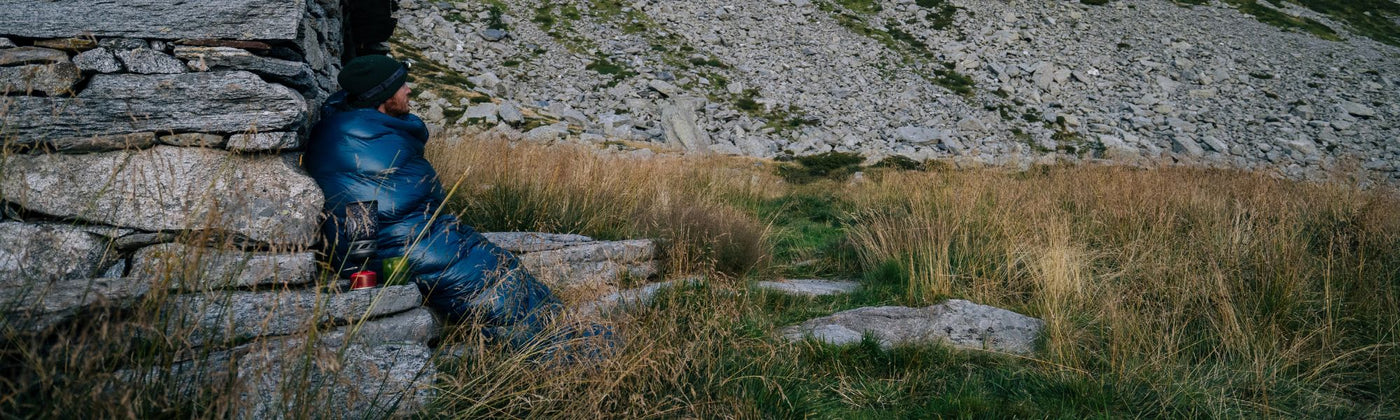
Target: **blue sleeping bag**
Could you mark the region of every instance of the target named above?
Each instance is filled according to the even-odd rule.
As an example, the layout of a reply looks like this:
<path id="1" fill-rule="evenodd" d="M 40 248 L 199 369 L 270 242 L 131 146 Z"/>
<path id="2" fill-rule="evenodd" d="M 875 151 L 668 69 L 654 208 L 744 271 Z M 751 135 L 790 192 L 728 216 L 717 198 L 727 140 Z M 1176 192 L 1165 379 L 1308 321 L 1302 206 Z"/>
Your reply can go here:
<path id="1" fill-rule="evenodd" d="M 393 117 L 371 108 L 349 108 L 344 91 L 330 97 L 323 108 L 322 120 L 314 127 L 303 165 L 324 191 L 327 218 L 322 227 L 326 251 L 333 267 L 343 267 L 350 242 L 344 229 L 347 204 L 376 200 L 378 207 L 377 259 L 371 260 L 369 267 L 379 267 L 383 259 L 405 256 L 418 289 L 427 297 L 428 304 L 454 322 L 478 317 L 490 325 L 486 335 L 519 344 L 535 339 L 561 305 L 547 287 L 523 269 L 517 259 L 507 251 L 495 245 L 451 214 L 435 214 L 446 199 L 435 170 L 423 156 L 429 133 L 424 123 L 416 116 Z"/>

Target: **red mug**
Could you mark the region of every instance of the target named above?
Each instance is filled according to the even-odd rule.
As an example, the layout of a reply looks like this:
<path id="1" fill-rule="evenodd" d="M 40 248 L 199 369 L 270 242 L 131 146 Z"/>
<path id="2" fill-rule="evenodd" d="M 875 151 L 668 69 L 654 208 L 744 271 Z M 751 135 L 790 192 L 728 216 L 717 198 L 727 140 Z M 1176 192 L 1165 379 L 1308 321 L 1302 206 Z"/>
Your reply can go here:
<path id="1" fill-rule="evenodd" d="M 350 290 L 359 290 L 373 288 L 378 286 L 377 281 L 377 273 L 373 271 L 361 271 L 351 275 L 351 283 Z"/>

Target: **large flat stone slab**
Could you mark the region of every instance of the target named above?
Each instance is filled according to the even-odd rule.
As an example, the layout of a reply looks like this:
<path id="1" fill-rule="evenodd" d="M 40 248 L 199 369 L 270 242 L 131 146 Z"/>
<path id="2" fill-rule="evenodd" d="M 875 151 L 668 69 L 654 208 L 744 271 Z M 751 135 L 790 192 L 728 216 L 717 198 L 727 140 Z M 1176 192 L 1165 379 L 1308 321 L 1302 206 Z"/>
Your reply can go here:
<path id="1" fill-rule="evenodd" d="M 225 288 L 241 288 L 259 286 L 284 286 L 305 284 L 311 282 L 317 273 L 314 256 L 311 252 L 288 253 L 248 252 L 195 247 L 173 243 L 168 243 L 145 248 L 135 254 L 131 276 L 150 280 L 182 290 L 207 290 Z"/>
<path id="2" fill-rule="evenodd" d="M 296 130 L 307 119 L 308 109 L 304 98 L 289 87 L 265 82 L 253 73 L 240 71 L 152 75 L 102 74 L 93 76 L 87 87 L 74 98 L 0 97 L 0 107 L 8 110 L 0 119 L 1 135 L 12 137 L 20 144 L 34 144 L 48 139 L 82 137 L 143 132 L 189 132 L 222 133 L 261 132 Z"/>
<path id="3" fill-rule="evenodd" d="M 108 239 L 91 233 L 80 227 L 52 223 L 34 224 L 12 221 L 0 222 L 0 289 L 16 287 L 32 287 L 56 281 L 83 279 L 93 277 L 105 270 L 116 252 L 108 247 Z"/>
<path id="4" fill-rule="evenodd" d="M 266 336 L 289 335 L 306 331 L 318 324 L 332 323 L 339 324 L 354 323 L 408 311 L 420 307 L 423 299 L 416 286 L 406 285 L 345 292 L 341 293 L 311 290 L 290 290 L 266 292 L 240 292 L 220 291 L 176 296 L 169 299 L 164 308 L 170 323 L 165 330 L 172 336 L 183 338 L 185 346 L 194 347 L 210 344 L 243 340 Z"/>
<path id="5" fill-rule="evenodd" d="M 84 35 L 160 39 L 183 39 L 292 40 L 298 35 L 297 30 L 307 11 L 305 0 L 227 0 L 200 2 L 177 0 L 69 0 L 59 1 L 37 0 L 0 0 L 0 34 L 34 38 L 58 38 Z"/>
<path id="6" fill-rule="evenodd" d="M 494 244 L 514 253 L 519 254 L 554 250 L 594 242 L 592 238 L 580 235 L 531 232 L 482 232 L 481 234 Z"/>
<path id="7" fill-rule="evenodd" d="M 315 241 L 318 220 L 324 198 L 317 184 L 286 156 L 240 156 L 217 150 L 158 146 L 147 150 L 74 155 L 13 155 L 0 162 L 0 195 L 10 202 L 39 213 L 149 231 L 214 229 L 239 234 L 253 240 L 272 244 L 309 245 Z"/>
<path id="8" fill-rule="evenodd" d="M 521 262 L 532 274 L 549 284 L 566 287 L 575 285 L 613 283 L 621 276 L 626 275 L 641 278 L 646 278 L 656 274 L 658 270 L 656 260 L 656 244 L 650 240 L 630 240 L 626 241 L 589 242 L 557 249 L 519 255 Z"/>
<path id="9" fill-rule="evenodd" d="M 31 283 L 20 286 L 0 286 L 0 331 L 11 330 L 15 331 L 38 332 L 71 320 L 84 311 L 100 305 L 119 308 L 128 307 L 150 290 L 147 283 L 132 278 L 103 278 L 99 279 L 72 279 Z"/>
<path id="10" fill-rule="evenodd" d="M 859 343 L 867 333 L 873 335 L 883 347 L 905 344 L 942 343 L 959 348 L 1026 354 L 1033 352 L 1035 342 L 1044 326 L 1044 321 L 1003 309 L 977 304 L 963 300 L 950 300 L 944 303 L 923 308 L 916 308 L 892 306 L 859 308 L 811 320 L 782 330 L 781 335 L 788 340 L 797 341 L 810 337 L 819 341 L 840 345 Z"/>
<path id="11" fill-rule="evenodd" d="M 810 296 L 826 296 L 852 293 L 860 289 L 859 282 L 816 279 L 799 279 L 797 280 L 762 281 L 755 284 L 758 288 L 791 295 Z"/>

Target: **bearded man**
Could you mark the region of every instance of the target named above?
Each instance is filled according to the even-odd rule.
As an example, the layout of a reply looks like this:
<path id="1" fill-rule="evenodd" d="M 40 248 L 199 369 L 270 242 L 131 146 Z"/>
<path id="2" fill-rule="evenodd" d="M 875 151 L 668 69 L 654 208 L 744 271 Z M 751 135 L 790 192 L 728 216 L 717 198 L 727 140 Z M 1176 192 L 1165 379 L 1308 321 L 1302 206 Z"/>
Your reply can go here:
<path id="1" fill-rule="evenodd" d="M 487 324 L 485 335 L 518 345 L 537 338 L 562 306 L 548 288 L 520 267 L 518 259 L 451 215 L 439 210 L 446 198 L 435 170 L 423 156 L 429 133 L 423 121 L 409 111 L 408 65 L 381 54 L 353 58 L 337 77 L 343 89 L 328 99 L 322 111 L 322 119 L 314 128 L 304 159 L 305 168 L 324 191 L 326 220 L 322 229 L 330 263 L 340 271 L 349 266 L 380 267 L 385 259 L 403 257 L 419 290 L 427 297 L 427 304 L 451 321 L 477 319 Z M 347 231 L 347 209 L 373 202 L 368 213 L 374 214 L 372 243 L 378 246 L 366 262 L 347 260 L 352 241 L 362 241 Z M 594 335 L 598 331 L 581 331 L 581 335 Z"/>

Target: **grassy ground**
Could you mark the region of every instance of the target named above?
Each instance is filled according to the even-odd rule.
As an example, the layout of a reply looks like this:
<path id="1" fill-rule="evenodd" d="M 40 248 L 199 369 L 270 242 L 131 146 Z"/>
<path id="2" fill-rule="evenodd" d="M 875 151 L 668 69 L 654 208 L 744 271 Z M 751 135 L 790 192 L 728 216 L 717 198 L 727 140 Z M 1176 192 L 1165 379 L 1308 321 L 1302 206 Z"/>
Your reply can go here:
<path id="1" fill-rule="evenodd" d="M 573 149 L 470 141 L 433 151 L 445 175 L 464 171 L 478 188 L 461 190 L 459 205 L 467 219 L 521 229 L 550 228 L 609 237 L 672 235 L 678 248 L 703 251 L 672 252 L 673 266 L 704 270 L 721 255 L 746 255 L 742 263 L 714 271 L 703 284 L 669 292 L 656 303 L 617 322 L 626 342 L 617 357 L 595 366 L 543 369 L 521 364 L 515 356 L 484 350 L 446 375 L 434 416 L 845 418 L 934 417 L 1396 417 L 1400 375 L 1400 204 L 1392 194 L 1295 183 L 1244 173 L 1192 169 L 1044 168 L 1024 173 L 867 170 L 863 181 L 816 180 L 803 185 L 781 182 L 771 165 L 711 158 L 632 160 Z M 1029 358 L 918 346 L 885 351 L 870 343 L 848 347 L 782 343 L 772 333 L 782 326 L 845 309 L 882 304 L 928 305 L 951 296 L 1040 316 L 1049 323 L 1041 350 Z M 751 280 L 812 275 L 858 278 L 867 288 L 852 296 L 809 299 L 773 295 L 749 288 Z M 657 215 L 675 214 L 677 206 L 699 206 L 722 217 L 663 219 L 672 226 L 657 230 Z M 704 239 L 734 237 L 755 229 L 738 251 Z"/>

